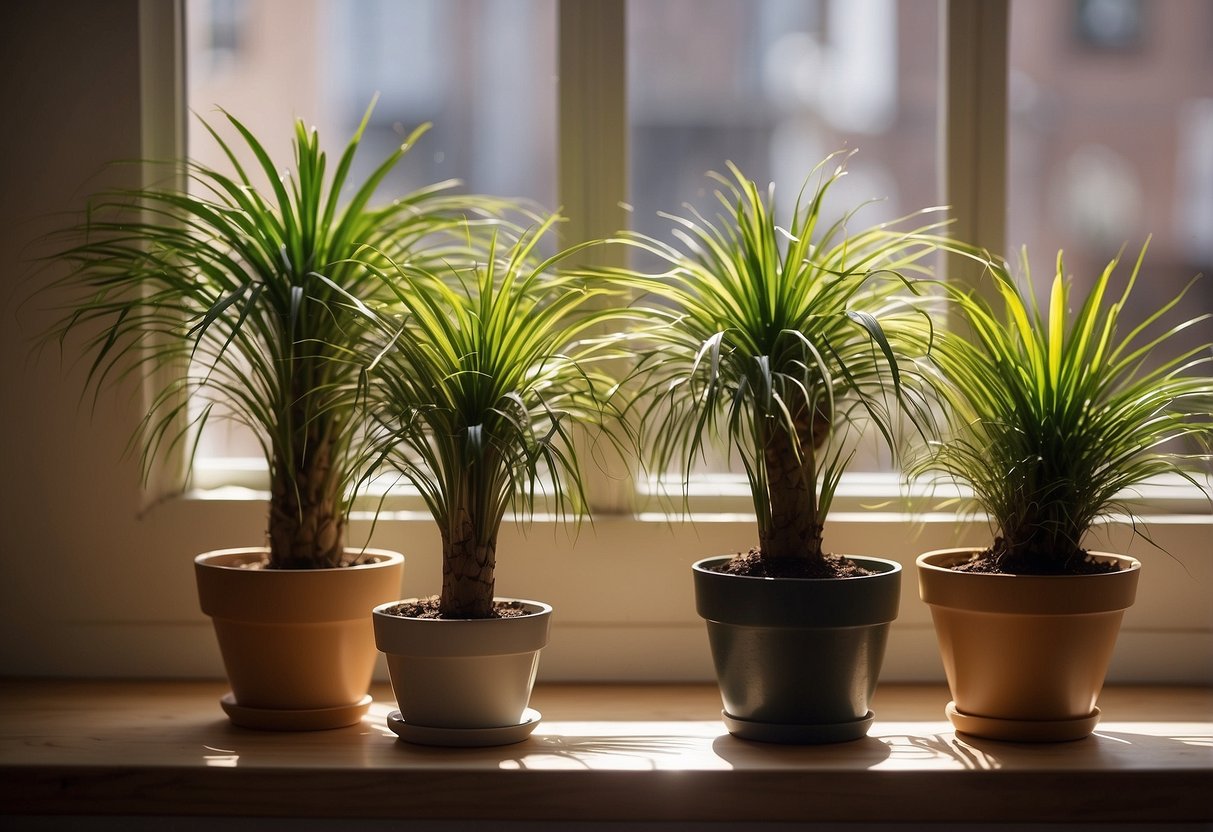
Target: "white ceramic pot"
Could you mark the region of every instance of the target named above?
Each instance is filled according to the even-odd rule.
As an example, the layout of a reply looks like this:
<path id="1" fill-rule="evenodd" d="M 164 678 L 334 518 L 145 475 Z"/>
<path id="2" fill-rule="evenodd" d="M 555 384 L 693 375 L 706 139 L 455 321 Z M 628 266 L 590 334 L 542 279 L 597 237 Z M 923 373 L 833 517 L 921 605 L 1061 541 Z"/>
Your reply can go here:
<path id="1" fill-rule="evenodd" d="M 512 618 L 472 620 L 418 619 L 389 614 L 386 609 L 418 600 L 408 599 L 377 606 L 373 612 L 376 645 L 386 654 L 390 677 L 402 720 L 409 725 L 438 729 L 498 729 L 522 724 L 537 671 L 541 649 L 548 643 L 551 606 L 536 601 L 517 601 L 529 614 Z"/>

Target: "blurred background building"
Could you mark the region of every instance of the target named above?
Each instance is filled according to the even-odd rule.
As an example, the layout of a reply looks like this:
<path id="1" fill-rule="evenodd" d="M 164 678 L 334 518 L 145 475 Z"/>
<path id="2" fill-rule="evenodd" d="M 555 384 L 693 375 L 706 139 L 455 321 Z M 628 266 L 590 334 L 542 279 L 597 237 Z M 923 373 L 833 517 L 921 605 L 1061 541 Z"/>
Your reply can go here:
<path id="1" fill-rule="evenodd" d="M 1014 249 L 1027 244 L 1036 274 L 1050 273 L 1057 249 L 1065 249 L 1067 268 L 1079 279 L 1097 273 L 1123 245 L 1129 260 L 1151 234 L 1143 296 L 1170 297 L 1199 272 L 1207 275 L 1190 298 L 1191 311 L 1213 311 L 1213 3 L 1197 0 L 1013 0 L 1011 17 L 1008 243 Z"/>

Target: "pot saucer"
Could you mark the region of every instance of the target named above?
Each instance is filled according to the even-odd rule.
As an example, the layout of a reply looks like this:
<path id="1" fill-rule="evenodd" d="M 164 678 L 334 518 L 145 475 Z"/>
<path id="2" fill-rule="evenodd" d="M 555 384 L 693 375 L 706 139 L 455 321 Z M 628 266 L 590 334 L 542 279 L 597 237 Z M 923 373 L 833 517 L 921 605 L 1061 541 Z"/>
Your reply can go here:
<path id="1" fill-rule="evenodd" d="M 483 728 L 449 728 L 425 726 L 407 723 L 398 710 L 392 711 L 387 718 L 388 727 L 401 739 L 414 744 L 448 747 L 488 747 L 518 743 L 528 738 L 541 721 L 541 713 L 529 707 L 523 713 L 523 718 L 520 723 L 506 726 Z"/>
<path id="2" fill-rule="evenodd" d="M 946 714 L 956 731 L 981 738 L 1012 742 L 1057 742 L 1079 740 L 1089 735 L 1100 720 L 1100 710 L 1097 706 L 1089 716 L 1077 719 L 1057 720 L 1016 720 L 977 716 L 963 713 L 957 709 L 954 702 L 950 701 L 946 707 Z"/>
<path id="3" fill-rule="evenodd" d="M 814 724 L 784 724 L 744 720 L 721 711 L 722 720 L 730 733 L 744 739 L 770 743 L 791 744 L 824 744 L 851 741 L 863 738 L 874 721 L 874 713 L 870 711 L 863 717 L 857 720 L 838 723 Z"/>
<path id="4" fill-rule="evenodd" d="M 220 705 L 233 724 L 246 728 L 279 731 L 306 731 L 334 729 L 357 724 L 367 712 L 373 700 L 369 694 L 365 695 L 356 703 L 329 708 L 309 709 L 285 709 L 257 708 L 239 705 L 230 691 L 220 698 Z"/>

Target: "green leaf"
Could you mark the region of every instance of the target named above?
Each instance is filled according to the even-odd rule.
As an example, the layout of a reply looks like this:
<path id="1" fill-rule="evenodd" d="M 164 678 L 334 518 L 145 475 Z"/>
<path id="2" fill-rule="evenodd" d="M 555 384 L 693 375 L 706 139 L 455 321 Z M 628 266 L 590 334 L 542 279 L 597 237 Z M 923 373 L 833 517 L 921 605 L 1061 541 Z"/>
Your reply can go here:
<path id="1" fill-rule="evenodd" d="M 832 222 L 824 220 L 827 191 L 845 172 L 847 153 L 828 156 L 807 179 L 786 227 L 777 225 L 772 189 L 761 190 L 730 163 L 726 175 L 712 174 L 722 212 L 713 222 L 691 208 L 684 217 L 661 213 L 673 223 L 671 245 L 637 233 L 622 233 L 612 241 L 654 255 L 663 262 L 654 273 L 620 267 L 586 271 L 640 295 L 631 311 L 647 323 L 633 338 L 640 362 L 636 375 L 646 392 L 661 392 L 638 400 L 635 417 L 650 470 L 685 474 L 720 426 L 724 441 L 740 460 L 749 481 L 762 541 L 773 525 L 772 500 L 787 502 L 785 483 L 773 484 L 766 470 L 768 442 L 791 436 L 788 452 L 798 460 L 810 493 L 810 508 L 797 520 L 814 526 L 824 519 L 829 500 L 822 502 L 825 472 L 839 473 L 851 458 L 845 430 L 828 430 L 823 446 L 816 447 L 819 420 L 869 422 L 891 446 L 903 419 L 925 434 L 932 432 L 929 410 L 918 405 L 898 411 L 896 402 L 922 402 L 928 382 L 915 363 L 930 347 L 932 327 L 923 324 L 923 310 L 936 301 L 915 283 L 927 254 L 936 249 L 938 222 L 907 230 L 910 218 L 857 230 L 856 207 Z M 820 550 L 795 554 L 821 556 Z"/>
<path id="2" fill-rule="evenodd" d="M 606 293 L 596 282 L 570 279 L 555 268 L 583 247 L 573 247 L 541 262 L 533 256 L 539 240 L 558 220 L 555 216 L 516 237 L 503 227 L 490 235 L 484 261 L 452 272 L 404 262 L 375 274 L 394 302 L 380 307 L 350 306 L 380 344 L 366 370 L 366 403 L 374 426 L 363 465 L 388 465 L 421 491 L 444 536 L 444 556 L 461 575 L 471 568 L 456 564 L 463 551 L 453 542 L 470 539 L 493 551 L 503 517 L 511 506 L 523 516 L 534 512 L 536 496 L 547 491 L 556 514 L 577 516 L 584 508 L 583 465 L 571 425 L 600 426 L 608 438 L 626 435 L 626 425 L 617 425 L 619 378 L 600 367 L 627 358 L 611 338 L 586 338 L 590 329 L 631 316 L 622 305 L 595 310 L 590 306 Z M 456 599 L 444 589 L 443 610 L 459 612 Z"/>
<path id="3" fill-rule="evenodd" d="M 1167 300 L 1124 335 L 1124 318 L 1144 260 L 1144 246 L 1119 296 L 1109 294 L 1119 256 L 1104 268 L 1068 326 L 1065 315 L 1070 289 L 1059 253 L 1046 318 L 1031 294 L 1027 302 L 1017 293 L 1004 263 L 989 263 L 1001 291 L 1003 310 L 1012 327 L 999 327 L 997 313 L 977 297 L 957 294 L 956 300 L 974 338 L 945 334 L 931 354 L 941 376 L 943 397 L 949 403 L 952 438 L 932 445 L 910 470 L 911 474 L 937 473 L 966 483 L 997 529 L 996 555 L 1010 568 L 1036 572 L 1063 572 L 1066 564 L 1084 558 L 1083 542 L 1094 522 L 1123 509 L 1117 495 L 1158 475 L 1171 472 L 1196 483 L 1209 468 L 1213 434 L 1213 380 L 1207 372 L 1211 344 L 1177 350 L 1176 335 L 1213 320 L 1209 315 L 1170 321 L 1184 293 Z M 953 250 L 971 258 L 975 253 L 957 245 Z"/>
<path id="4" fill-rule="evenodd" d="M 397 148 L 354 188 L 352 201 L 344 191 L 370 109 L 330 175 L 319 135 L 298 123 L 293 126 L 293 164 L 278 164 L 241 120 L 224 111 L 223 132 L 202 121 L 227 162 L 222 170 L 184 159 L 174 163 L 190 192 L 157 187 L 97 193 L 79 221 L 53 236 L 57 253 L 47 262 L 60 264 L 66 276 L 49 289 L 68 310 L 46 335 L 67 351 L 79 349 L 91 359 L 87 388 L 95 392 L 124 378 L 145 378 L 151 389 L 151 405 L 133 444 L 139 447 L 145 476 L 158 458 L 196 448 L 195 426 L 186 415 L 191 395 L 201 401 L 202 422 L 230 421 L 249 426 L 263 447 L 274 482 L 271 524 L 309 512 L 345 517 L 364 447 L 361 364 L 373 362 L 381 347 L 362 315 L 395 299 L 373 270 L 391 261 L 468 263 L 482 254 L 480 236 L 467 233 L 468 223 L 505 223 L 503 199 L 449 194 L 451 183 L 435 183 L 381 204 L 373 204 L 381 181 L 406 153 Z M 289 556 L 270 530 L 275 563 Z M 314 565 L 324 565 L 332 553 L 316 553 Z M 256 160 L 249 171 L 238 160 L 244 155 Z M 412 143 L 426 130 L 424 125 L 408 138 Z M 295 504 L 303 496 L 317 504 Z"/>

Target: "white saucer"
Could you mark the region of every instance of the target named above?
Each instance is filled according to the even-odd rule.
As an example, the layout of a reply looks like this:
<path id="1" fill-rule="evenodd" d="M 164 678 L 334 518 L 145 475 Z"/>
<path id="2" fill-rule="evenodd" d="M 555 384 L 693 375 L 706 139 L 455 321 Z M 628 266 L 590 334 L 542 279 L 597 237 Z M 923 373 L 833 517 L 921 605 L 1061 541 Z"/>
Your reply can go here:
<path id="1" fill-rule="evenodd" d="M 449 747 L 484 747 L 506 745 L 520 742 L 528 738 L 541 721 L 541 713 L 528 707 L 523 714 L 523 720 L 518 724 L 498 727 L 482 728 L 448 728 L 425 726 L 407 723 L 398 710 L 392 711 L 387 718 L 388 727 L 400 738 L 413 744 Z"/>

